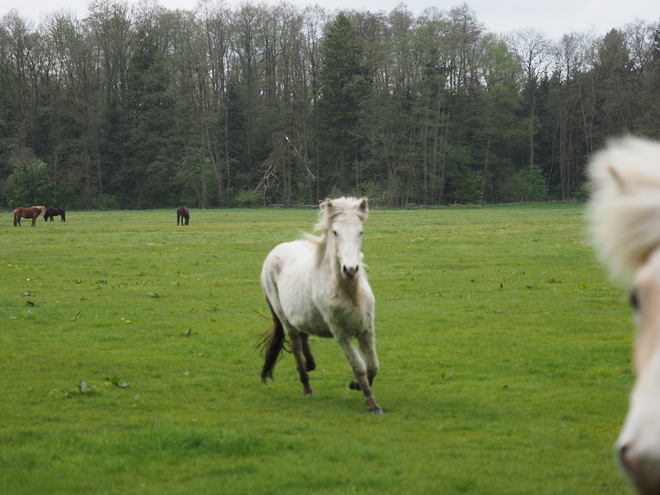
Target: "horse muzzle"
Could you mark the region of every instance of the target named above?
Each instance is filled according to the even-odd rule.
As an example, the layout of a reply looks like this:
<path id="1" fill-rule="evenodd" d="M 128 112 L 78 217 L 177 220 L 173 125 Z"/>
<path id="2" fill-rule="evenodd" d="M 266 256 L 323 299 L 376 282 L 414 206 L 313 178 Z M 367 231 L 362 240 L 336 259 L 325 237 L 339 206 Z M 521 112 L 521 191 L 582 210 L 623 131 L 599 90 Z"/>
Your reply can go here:
<path id="1" fill-rule="evenodd" d="M 342 265 L 342 277 L 346 280 L 354 280 L 357 275 L 359 271 L 359 265 L 355 265 L 351 266 L 347 265 Z"/>
<path id="2" fill-rule="evenodd" d="M 648 384 L 638 382 L 633 392 L 630 408 L 616 445 L 618 458 L 621 466 L 640 494 L 646 495 L 660 494 L 660 419 L 657 414 L 660 409 L 660 402 L 655 394 L 655 387 L 653 393 L 649 393 Z"/>
<path id="3" fill-rule="evenodd" d="M 647 453 L 642 453 L 635 449 L 634 445 L 629 444 L 625 444 L 619 447 L 618 452 L 619 458 L 621 465 L 639 493 L 645 495 L 649 495 L 660 494 L 660 459 L 656 456 L 652 456 Z"/>

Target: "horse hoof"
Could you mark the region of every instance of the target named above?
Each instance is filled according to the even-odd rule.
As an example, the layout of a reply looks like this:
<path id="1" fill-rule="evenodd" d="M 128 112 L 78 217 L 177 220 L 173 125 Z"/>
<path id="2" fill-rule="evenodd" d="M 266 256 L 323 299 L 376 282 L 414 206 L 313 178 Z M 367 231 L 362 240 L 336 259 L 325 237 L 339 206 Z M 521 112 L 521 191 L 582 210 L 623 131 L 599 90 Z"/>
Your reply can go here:
<path id="1" fill-rule="evenodd" d="M 307 392 L 306 391 L 304 395 L 310 396 L 314 396 L 315 394 L 315 392 L 311 391 Z"/>
<path id="2" fill-rule="evenodd" d="M 369 412 L 371 414 L 378 415 L 382 415 L 383 413 L 383 411 L 380 407 L 376 409 L 370 409 Z"/>
<path id="3" fill-rule="evenodd" d="M 361 391 L 361 387 L 358 381 L 354 380 L 349 385 L 349 389 L 359 391 Z"/>

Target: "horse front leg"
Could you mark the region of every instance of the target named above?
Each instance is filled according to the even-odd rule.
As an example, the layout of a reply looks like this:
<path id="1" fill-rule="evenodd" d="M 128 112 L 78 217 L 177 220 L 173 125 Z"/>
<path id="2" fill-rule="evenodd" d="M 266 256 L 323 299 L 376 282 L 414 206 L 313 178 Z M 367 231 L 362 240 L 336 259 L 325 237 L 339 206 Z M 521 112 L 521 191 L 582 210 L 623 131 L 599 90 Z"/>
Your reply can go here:
<path id="1" fill-rule="evenodd" d="M 375 342 L 375 333 L 372 327 L 365 332 L 358 335 L 358 340 L 360 348 L 365 358 L 366 364 L 368 382 L 371 387 L 379 369 L 379 363 L 376 351 Z M 352 390 L 361 390 L 360 385 L 357 381 L 353 381 L 349 386 Z"/>
<path id="2" fill-rule="evenodd" d="M 348 386 L 352 389 L 362 391 L 369 409 L 369 413 L 374 414 L 383 414 L 382 408 L 376 402 L 370 387 L 370 380 L 373 381 L 373 375 L 370 379 L 366 365 L 353 341 L 349 335 L 342 332 L 336 339 L 346 356 L 350 364 L 356 380 Z"/>
<path id="3" fill-rule="evenodd" d="M 289 336 L 292 354 L 294 355 L 301 383 L 302 383 L 305 395 L 315 395 L 309 384 L 309 377 L 307 371 L 307 367 L 303 353 L 304 345 L 305 343 L 309 348 L 309 345 L 303 335 L 307 335 L 296 332 L 292 332 Z"/>

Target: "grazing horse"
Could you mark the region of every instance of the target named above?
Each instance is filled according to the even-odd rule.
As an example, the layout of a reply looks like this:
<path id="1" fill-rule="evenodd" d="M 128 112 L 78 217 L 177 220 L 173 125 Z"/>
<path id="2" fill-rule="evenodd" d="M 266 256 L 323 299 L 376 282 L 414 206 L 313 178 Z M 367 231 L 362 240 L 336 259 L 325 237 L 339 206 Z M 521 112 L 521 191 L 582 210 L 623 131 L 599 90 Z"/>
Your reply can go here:
<path id="1" fill-rule="evenodd" d="M 185 225 L 189 225 L 189 221 L 190 215 L 189 211 L 187 207 L 178 207 L 177 212 L 177 225 L 179 225 L 180 220 L 183 227 L 184 223 L 184 219 L 185 221 Z"/>
<path id="2" fill-rule="evenodd" d="M 48 221 L 49 217 L 51 222 L 55 221 L 54 220 L 53 216 L 60 216 L 61 218 L 61 222 L 65 222 L 65 210 L 61 208 L 56 208 L 50 207 L 52 208 L 48 208 L 44 214 L 44 217 L 45 221 Z"/>
<path id="3" fill-rule="evenodd" d="M 319 220 L 315 230 L 322 232 L 320 237 L 307 235 L 305 239 L 280 244 L 271 251 L 265 260 L 261 274 L 261 283 L 272 315 L 273 325 L 265 335 L 262 343 L 265 347 L 265 361 L 261 375 L 262 383 L 273 376 L 273 371 L 287 338 L 306 395 L 314 395 L 309 383 L 308 372 L 316 368 L 309 341 L 309 335 L 335 339 L 348 359 L 355 378 L 349 388 L 363 392 L 370 413 L 383 414 L 370 391 L 379 366 L 375 346 L 374 313 L 375 300 L 362 263 L 361 243 L 364 223 L 368 215 L 368 202 L 366 198 L 339 198 L 325 201 L 320 205 Z M 352 339 L 357 338 L 363 358 Z"/>
<path id="4" fill-rule="evenodd" d="M 620 463 L 639 492 L 643 494 L 660 494 L 660 144 L 649 140 L 627 137 L 610 142 L 606 148 L 594 156 L 589 166 L 592 194 L 588 212 L 594 244 L 600 257 L 610 269 L 613 276 L 631 285 L 630 299 L 635 313 L 636 331 L 633 362 L 637 377 L 631 396 L 628 414 L 616 445 Z"/>
<path id="5" fill-rule="evenodd" d="M 21 207 L 14 209 L 14 226 L 21 226 L 21 218 L 31 218 L 32 222 L 31 226 L 35 226 L 37 217 L 46 211 L 45 206 L 33 206 L 29 208 Z"/>

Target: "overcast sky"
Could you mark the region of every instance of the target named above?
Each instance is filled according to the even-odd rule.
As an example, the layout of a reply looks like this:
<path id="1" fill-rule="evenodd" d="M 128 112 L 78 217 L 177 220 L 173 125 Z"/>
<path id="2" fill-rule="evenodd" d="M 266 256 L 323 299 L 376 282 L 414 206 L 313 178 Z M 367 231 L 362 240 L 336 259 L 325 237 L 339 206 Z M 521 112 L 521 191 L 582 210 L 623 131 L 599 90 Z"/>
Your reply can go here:
<path id="1" fill-rule="evenodd" d="M 517 29 L 536 28 L 553 40 L 557 40 L 565 33 L 593 31 L 600 36 L 613 28 L 622 28 L 627 24 L 636 20 L 642 20 L 648 23 L 657 23 L 660 19 L 660 0 L 470 0 L 465 3 L 476 13 L 478 21 L 485 25 L 488 31 L 504 34 Z M 393 10 L 398 4 L 403 3 L 413 14 L 418 15 L 426 8 L 434 6 L 440 10 L 447 10 L 464 2 L 457 0 L 410 0 L 403 2 L 399 0 L 327 0 L 320 2 L 313 0 L 286 0 L 287 2 L 302 6 L 318 4 L 328 10 L 343 9 L 361 9 L 373 12 Z M 86 17 L 88 0 L 0 0 L 0 16 L 4 16 L 12 9 L 16 9 L 22 17 L 38 22 L 43 15 L 63 10 L 70 10 L 79 18 Z M 157 0 L 160 4 L 169 9 L 181 9 L 194 10 L 197 0 Z M 230 6 L 241 5 L 241 0 L 233 0 L 224 3 Z M 128 0 L 128 4 L 137 4 L 140 0 Z M 277 0 L 265 0 L 270 4 L 277 3 Z"/>

